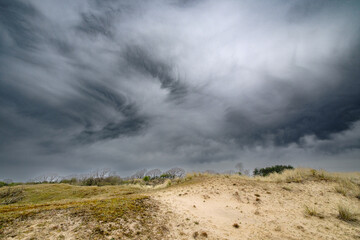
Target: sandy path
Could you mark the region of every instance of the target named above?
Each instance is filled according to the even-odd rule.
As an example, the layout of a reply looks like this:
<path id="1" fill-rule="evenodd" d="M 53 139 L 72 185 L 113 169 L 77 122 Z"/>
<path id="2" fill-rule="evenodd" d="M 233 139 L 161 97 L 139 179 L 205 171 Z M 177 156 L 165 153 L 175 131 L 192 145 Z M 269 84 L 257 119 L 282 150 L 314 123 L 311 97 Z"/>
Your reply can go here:
<path id="1" fill-rule="evenodd" d="M 333 186 L 329 184 L 310 182 L 306 184 L 282 184 L 241 180 L 243 179 L 221 178 L 209 178 L 200 183 L 173 187 L 156 193 L 153 197 L 160 202 L 163 213 L 170 217 L 169 226 L 172 239 L 246 239 L 359 239 L 360 235 L 359 225 L 346 223 L 336 218 L 336 204 L 341 200 L 349 200 L 333 192 Z M 304 204 L 316 207 L 324 216 L 323 220 L 317 217 L 305 217 L 304 212 Z M 238 223 L 238 227 L 233 226 Z"/>

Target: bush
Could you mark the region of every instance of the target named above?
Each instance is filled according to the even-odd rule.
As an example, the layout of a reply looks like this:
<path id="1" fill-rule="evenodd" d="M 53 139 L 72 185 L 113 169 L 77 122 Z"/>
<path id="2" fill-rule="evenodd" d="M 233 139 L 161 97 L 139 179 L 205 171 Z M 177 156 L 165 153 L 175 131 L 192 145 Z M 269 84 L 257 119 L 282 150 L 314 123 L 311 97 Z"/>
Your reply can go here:
<path id="1" fill-rule="evenodd" d="M 263 168 L 259 169 L 255 168 L 253 173 L 255 177 L 256 176 L 267 176 L 271 173 L 280 173 L 284 171 L 286 169 L 295 169 L 292 166 L 288 165 L 289 166 L 283 165 L 275 165 L 275 166 Z"/>
<path id="2" fill-rule="evenodd" d="M 165 174 L 167 173 L 163 174 L 159 177 L 162 178 L 168 178 L 169 179 L 174 178 L 173 175 L 169 174 Z"/>
<path id="3" fill-rule="evenodd" d="M 107 177 L 89 177 L 81 179 L 81 180 L 76 178 L 66 179 L 61 180 L 60 183 L 70 184 L 73 185 L 92 186 L 98 186 L 113 185 L 117 185 L 125 183 L 123 182 L 125 181 L 118 176 L 109 176 Z"/>
<path id="4" fill-rule="evenodd" d="M 60 181 L 60 183 L 64 183 L 74 185 L 78 183 L 78 179 L 76 178 L 72 178 L 70 179 L 64 179 Z"/>
<path id="5" fill-rule="evenodd" d="M 150 177 L 148 176 L 146 176 L 142 179 L 146 182 L 150 181 Z"/>
<path id="6" fill-rule="evenodd" d="M 97 178 L 91 177 L 84 179 L 81 183 L 81 185 L 90 186 L 100 186 L 111 185 L 115 185 L 122 184 L 123 182 L 123 180 L 118 176 L 108 176 L 110 177 L 101 178 Z"/>
<path id="7" fill-rule="evenodd" d="M 0 181 L 0 189 L 1 187 L 10 186 L 14 186 L 21 185 L 24 183 L 18 182 L 13 182 L 9 183 L 2 181 Z"/>

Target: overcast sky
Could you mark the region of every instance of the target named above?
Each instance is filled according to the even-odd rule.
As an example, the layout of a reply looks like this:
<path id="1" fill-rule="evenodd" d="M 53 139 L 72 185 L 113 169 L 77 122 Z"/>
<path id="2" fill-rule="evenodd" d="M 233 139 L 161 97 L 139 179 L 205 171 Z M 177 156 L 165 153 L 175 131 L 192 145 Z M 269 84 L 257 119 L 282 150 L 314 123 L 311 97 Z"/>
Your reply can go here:
<path id="1" fill-rule="evenodd" d="M 275 164 L 287 164 L 337 171 L 360 171 L 360 1 L 280 0 L 153 0 L 110 1 L 98 0 L 53 0 L 0 0 L 0 178 L 24 180 L 48 173 L 69 174 L 86 172 L 99 168 L 110 168 L 124 177 L 139 169 L 182 167 L 188 170 L 203 170 L 212 169 L 218 171 L 233 169 L 237 162 L 243 162 L 245 168 L 263 167 Z"/>

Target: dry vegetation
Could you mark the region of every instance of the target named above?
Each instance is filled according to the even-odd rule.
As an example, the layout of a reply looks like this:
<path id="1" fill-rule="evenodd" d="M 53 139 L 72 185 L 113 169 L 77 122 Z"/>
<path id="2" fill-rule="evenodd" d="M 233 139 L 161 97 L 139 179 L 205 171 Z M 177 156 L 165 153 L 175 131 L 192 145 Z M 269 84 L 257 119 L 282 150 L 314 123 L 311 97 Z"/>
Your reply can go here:
<path id="1" fill-rule="evenodd" d="M 138 185 L 104 186 L 100 187 L 96 186 L 74 186 L 66 184 L 40 184 L 36 185 L 28 185 L 24 186 L 8 187 L 0 189 L 1 200 L 8 199 L 8 192 L 13 193 L 21 191 L 22 198 L 18 198 L 16 203 L 0 205 L 0 238 L 11 239 L 117 239 L 133 239 L 137 236 L 150 235 L 161 237 L 167 232 L 162 231 L 163 223 L 160 221 L 154 221 L 158 208 L 156 204 L 147 196 L 140 193 L 146 192 L 145 187 Z"/>
<path id="2" fill-rule="evenodd" d="M 145 183 L 141 180 L 133 182 L 138 184 L 107 186 L 77 186 L 66 184 L 45 184 L 4 187 L 0 188 L 0 238 L 5 239 L 360 239 L 360 204 L 359 200 L 360 186 L 360 173 L 331 173 L 309 169 L 286 170 L 281 174 L 272 174 L 266 177 L 250 177 L 234 175 L 194 173 L 187 174 L 183 179 L 167 180 L 158 185 Z"/>

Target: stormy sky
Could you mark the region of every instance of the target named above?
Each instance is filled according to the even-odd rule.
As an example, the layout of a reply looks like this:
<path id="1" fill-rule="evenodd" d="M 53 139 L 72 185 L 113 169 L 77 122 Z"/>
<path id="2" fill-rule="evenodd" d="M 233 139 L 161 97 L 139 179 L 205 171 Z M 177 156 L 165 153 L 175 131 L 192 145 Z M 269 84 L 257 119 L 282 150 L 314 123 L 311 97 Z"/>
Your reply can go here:
<path id="1" fill-rule="evenodd" d="M 237 162 L 242 162 L 247 169 L 279 164 L 320 168 L 332 171 L 360 171 L 360 0 L 294 0 L 290 1 L 276 0 L 153 0 L 106 0 L 61 0 L 0 0 L 0 178 L 24 180 L 47 173 L 69 174 L 86 172 L 99 168 L 110 168 L 125 177 L 138 169 L 182 167 L 188 170 L 203 170 L 212 169 L 218 171 L 233 169 Z"/>

